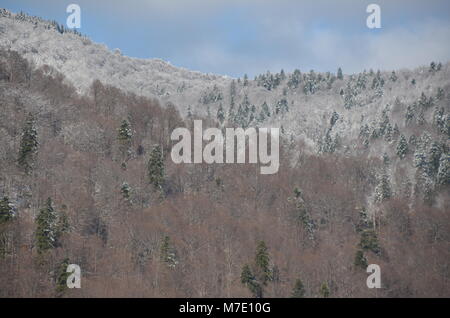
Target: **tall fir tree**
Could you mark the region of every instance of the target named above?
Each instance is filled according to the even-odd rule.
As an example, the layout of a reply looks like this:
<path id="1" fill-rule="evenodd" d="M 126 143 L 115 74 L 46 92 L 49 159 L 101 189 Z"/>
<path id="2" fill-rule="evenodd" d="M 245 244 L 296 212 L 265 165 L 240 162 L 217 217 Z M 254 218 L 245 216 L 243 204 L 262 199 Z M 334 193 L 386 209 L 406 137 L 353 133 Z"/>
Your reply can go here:
<path id="1" fill-rule="evenodd" d="M 256 279 L 251 270 L 250 266 L 247 263 L 245 266 L 244 264 L 241 274 L 241 283 L 249 289 L 253 296 L 258 298 L 262 297 L 262 288 L 261 286 Z"/>
<path id="2" fill-rule="evenodd" d="M 343 80 L 343 73 L 341 67 L 339 67 L 337 73 L 337 79 L 342 80 Z"/>
<path id="3" fill-rule="evenodd" d="M 440 160 L 438 173 L 437 174 L 437 183 L 443 185 L 450 185 L 450 154 L 448 153 L 442 153 Z"/>
<path id="4" fill-rule="evenodd" d="M 34 116 L 30 113 L 29 113 L 23 130 L 21 138 L 19 154 L 18 163 L 24 170 L 28 174 L 31 172 L 35 158 L 35 156 L 38 147 L 37 134 L 35 126 Z"/>
<path id="5" fill-rule="evenodd" d="M 382 202 L 392 197 L 392 191 L 390 183 L 389 176 L 385 173 L 384 173 L 379 177 L 379 181 L 377 186 L 375 189 L 375 201 L 378 202 Z"/>
<path id="6" fill-rule="evenodd" d="M 57 214 L 54 210 L 53 205 L 51 198 L 48 198 L 44 207 L 40 211 L 36 219 L 37 226 L 35 235 L 36 239 L 36 243 L 37 249 L 40 254 L 48 250 L 57 246 L 58 231 L 57 224 L 58 221 Z"/>
<path id="7" fill-rule="evenodd" d="M 223 124 L 223 123 L 225 119 L 224 110 L 222 104 L 220 104 L 217 112 L 217 120 L 221 123 L 219 124 Z"/>
<path id="8" fill-rule="evenodd" d="M 173 268 L 178 264 L 177 256 L 176 255 L 176 251 L 171 244 L 169 236 L 165 236 L 161 245 L 160 252 L 161 261 L 167 265 L 168 267 Z"/>
<path id="9" fill-rule="evenodd" d="M 149 181 L 153 186 L 156 190 L 161 191 L 163 190 L 164 180 L 164 176 L 165 172 L 163 156 L 161 148 L 159 145 L 156 145 L 151 152 L 150 157 L 148 163 L 148 171 Z"/>
<path id="10" fill-rule="evenodd" d="M 408 144 L 404 135 L 401 135 L 398 143 L 396 148 L 396 152 L 400 159 L 404 159 L 407 154 L 408 150 Z"/>
<path id="11" fill-rule="evenodd" d="M 305 294 L 305 289 L 303 284 L 301 280 L 302 279 L 297 279 L 293 288 L 291 295 L 292 298 L 303 298 Z"/>
<path id="12" fill-rule="evenodd" d="M 323 282 L 320 288 L 319 292 L 320 296 L 324 298 L 328 298 L 330 296 L 330 292 L 327 282 Z"/>
<path id="13" fill-rule="evenodd" d="M 14 216 L 14 207 L 7 196 L 3 196 L 5 197 L 1 200 L 0 201 L 0 224 L 3 224 L 8 222 L 11 221 Z"/>
<path id="14" fill-rule="evenodd" d="M 255 259 L 255 275 L 258 280 L 265 286 L 269 280 L 270 282 L 272 278 L 272 273 L 270 267 L 270 258 L 268 253 L 268 249 L 264 241 L 260 241 L 257 247 Z"/>
<path id="15" fill-rule="evenodd" d="M 67 269 L 69 265 L 69 259 L 65 258 L 59 265 L 56 271 L 55 270 L 56 275 L 55 279 L 56 283 L 56 290 L 57 296 L 62 296 L 63 294 L 67 289 L 67 279 L 69 278 L 70 274 L 67 270 Z"/>

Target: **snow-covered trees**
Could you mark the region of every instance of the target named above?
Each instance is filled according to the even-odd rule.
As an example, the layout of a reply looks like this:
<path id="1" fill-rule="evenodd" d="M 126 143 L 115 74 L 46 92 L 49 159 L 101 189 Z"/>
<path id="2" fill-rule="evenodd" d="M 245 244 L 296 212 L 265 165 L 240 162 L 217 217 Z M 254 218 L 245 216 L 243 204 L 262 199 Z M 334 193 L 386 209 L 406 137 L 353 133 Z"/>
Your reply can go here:
<path id="1" fill-rule="evenodd" d="M 12 204 L 7 196 L 4 196 L 0 201 L 0 224 L 6 223 L 10 221 L 14 216 L 15 212 L 14 209 L 14 205 Z"/>
<path id="2" fill-rule="evenodd" d="M 392 71 L 392 72 L 389 78 L 392 82 L 396 82 L 398 78 L 395 72 L 396 71 Z"/>
<path id="3" fill-rule="evenodd" d="M 216 117 L 220 124 L 224 124 L 223 123 L 225 119 L 225 117 L 224 110 L 222 104 L 220 104 L 218 109 Z"/>
<path id="4" fill-rule="evenodd" d="M 217 102 L 223 99 L 223 95 L 221 91 L 217 85 L 215 83 L 212 88 L 208 88 L 207 90 L 203 92 L 202 96 L 200 98 L 200 103 L 204 104 L 204 105 Z"/>
<path id="5" fill-rule="evenodd" d="M 124 161 L 123 160 L 123 165 L 125 165 L 125 163 L 129 158 L 131 154 L 131 141 L 133 134 L 130 124 L 127 120 L 123 120 L 118 130 L 118 135 L 119 145 L 120 151 Z"/>
<path id="6" fill-rule="evenodd" d="M 131 203 L 131 196 L 132 190 L 130 186 L 127 182 L 123 182 L 121 186 L 121 192 L 123 197 L 125 201 Z"/>
<path id="7" fill-rule="evenodd" d="M 19 153 L 18 164 L 23 168 L 26 173 L 30 173 L 35 159 L 35 155 L 38 147 L 37 134 L 36 130 L 34 126 L 34 116 L 30 113 L 29 113 L 22 133 Z"/>
<path id="8" fill-rule="evenodd" d="M 123 120 L 118 130 L 118 139 L 122 142 L 126 143 L 130 142 L 133 135 L 130 124 L 129 123 L 127 120 Z"/>
<path id="9" fill-rule="evenodd" d="M 396 154 L 398 155 L 400 159 L 404 159 L 407 154 L 408 150 L 408 144 L 406 139 L 404 135 L 401 135 L 398 143 L 396 149 Z"/>
<path id="10" fill-rule="evenodd" d="M 439 169 L 437 175 L 437 183 L 443 185 L 449 185 L 450 183 L 450 154 L 448 153 L 442 153 L 439 164 Z"/>
<path id="11" fill-rule="evenodd" d="M 375 189 L 375 201 L 378 202 L 382 202 L 387 199 L 391 198 L 392 194 L 391 184 L 390 183 L 389 176 L 385 173 L 384 173 L 379 176 L 378 184 Z"/>
<path id="12" fill-rule="evenodd" d="M 337 71 L 337 79 L 342 80 L 343 80 L 343 73 L 341 67 L 339 67 Z"/>
<path id="13" fill-rule="evenodd" d="M 426 170 L 430 177 L 435 177 L 439 169 L 441 155 L 443 151 L 442 147 L 439 142 L 433 141 L 428 152 Z"/>

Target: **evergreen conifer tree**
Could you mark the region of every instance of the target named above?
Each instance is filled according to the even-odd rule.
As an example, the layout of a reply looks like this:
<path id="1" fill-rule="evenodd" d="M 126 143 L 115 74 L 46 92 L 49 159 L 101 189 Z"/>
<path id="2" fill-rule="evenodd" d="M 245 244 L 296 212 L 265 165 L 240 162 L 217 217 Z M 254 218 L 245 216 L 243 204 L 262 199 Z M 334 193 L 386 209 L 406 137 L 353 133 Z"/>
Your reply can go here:
<path id="1" fill-rule="evenodd" d="M 18 162 L 19 166 L 21 166 L 27 174 L 31 172 L 38 145 L 37 137 L 37 133 L 34 126 L 34 119 L 33 114 L 29 113 L 23 130 L 21 138 L 19 155 Z"/>
<path id="2" fill-rule="evenodd" d="M 319 292 L 321 297 L 326 298 L 328 298 L 330 295 L 330 291 L 327 283 L 325 282 L 324 281 L 320 288 Z"/>
<path id="3" fill-rule="evenodd" d="M 165 171 L 163 157 L 161 147 L 158 145 L 156 145 L 151 152 L 150 157 L 148 163 L 148 171 L 149 181 L 157 191 L 162 191 L 164 183 L 164 169 Z"/>
<path id="4" fill-rule="evenodd" d="M 299 279 L 297 279 L 293 288 L 291 296 L 293 298 L 303 298 L 305 294 L 305 291 L 304 286 L 301 280 Z"/>
<path id="5" fill-rule="evenodd" d="M 396 148 L 396 152 L 400 159 L 404 159 L 408 151 L 408 144 L 404 135 L 401 135 L 398 143 Z"/>
<path id="6" fill-rule="evenodd" d="M 57 243 L 58 234 L 57 223 L 57 214 L 54 210 L 51 198 L 48 198 L 44 207 L 40 211 L 36 219 L 37 228 L 35 233 L 37 250 L 40 254 L 52 248 L 56 247 Z"/>
<path id="7" fill-rule="evenodd" d="M 5 197 L 1 200 L 0 201 L 0 224 L 3 224 L 9 222 L 14 216 L 14 208 L 12 204 L 7 196 L 3 196 Z"/>

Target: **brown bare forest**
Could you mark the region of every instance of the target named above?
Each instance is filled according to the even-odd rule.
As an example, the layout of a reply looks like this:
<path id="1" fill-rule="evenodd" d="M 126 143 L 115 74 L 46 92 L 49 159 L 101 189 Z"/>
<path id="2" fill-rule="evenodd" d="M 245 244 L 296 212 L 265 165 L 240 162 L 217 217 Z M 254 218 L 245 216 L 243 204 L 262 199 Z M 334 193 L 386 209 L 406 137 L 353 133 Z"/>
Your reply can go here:
<path id="1" fill-rule="evenodd" d="M 240 281 L 246 263 L 258 277 L 257 251 L 263 241 L 267 247 L 269 278 L 260 284 L 262 297 L 290 297 L 298 279 L 302 281 L 305 297 L 329 296 L 322 289 L 327 288 L 331 297 L 450 297 L 450 205 L 448 184 L 436 190 L 435 197 L 445 197 L 444 204 L 429 204 L 406 193 L 399 193 L 375 205 L 375 214 L 369 219 L 366 214 L 367 198 L 377 185 L 377 176 L 384 164 L 381 158 L 371 157 L 364 151 L 352 156 L 340 154 L 310 154 L 299 141 L 282 141 L 279 173 L 272 175 L 261 175 L 256 164 L 215 165 L 199 164 L 174 164 L 170 157 L 170 134 L 175 127 L 191 127 L 192 119 L 182 119 L 174 105 L 160 105 L 158 101 L 134 95 L 95 81 L 88 96 L 80 95 L 51 67 L 34 68 L 13 51 L 1 51 L 0 59 L 0 196 L 8 198 L 14 208 L 14 216 L 0 224 L 0 297 L 252 297 L 256 294 Z M 52 248 L 40 248 L 37 242 L 39 212 L 46 207 L 48 197 L 56 214 L 67 217 L 67 225 Z M 38 144 L 28 170 L 18 164 L 24 127 L 30 115 L 34 120 Z M 148 167 L 155 145 L 161 146 L 163 161 L 162 187 L 157 188 L 152 184 Z M 63 288 L 61 266 L 68 263 L 81 266 L 81 289 Z M 367 289 L 365 264 L 378 264 L 381 268 L 382 289 Z M 128 142 L 122 142 L 117 134 L 124 121 L 128 122 L 132 136 Z M 394 178 L 402 179 L 402 169 L 394 171 Z"/>

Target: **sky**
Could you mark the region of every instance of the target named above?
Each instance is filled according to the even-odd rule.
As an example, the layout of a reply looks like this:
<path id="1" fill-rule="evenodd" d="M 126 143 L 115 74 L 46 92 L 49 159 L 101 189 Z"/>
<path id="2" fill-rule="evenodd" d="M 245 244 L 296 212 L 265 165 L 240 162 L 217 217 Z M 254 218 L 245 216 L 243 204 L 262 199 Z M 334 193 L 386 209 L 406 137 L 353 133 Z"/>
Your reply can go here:
<path id="1" fill-rule="evenodd" d="M 352 73 L 371 68 L 385 70 L 415 67 L 421 65 L 428 65 L 431 61 L 450 62 L 450 1 L 445 0 L 221 0 L 15 0 L 1 0 L 0 7 L 16 12 L 21 11 L 65 24 L 68 16 L 65 9 L 73 2 L 81 7 L 81 32 L 96 42 L 103 43 L 112 49 L 119 48 L 124 55 L 141 58 L 160 58 L 174 65 L 197 71 L 239 77 L 247 74 L 251 77 L 267 71 L 276 72 L 281 69 L 290 72 L 297 68 L 303 71 L 315 70 L 336 72 L 337 67 L 342 67 L 344 73 Z M 368 29 L 366 19 L 370 14 L 365 11 L 370 3 L 377 3 L 381 9 L 381 29 Z"/>

